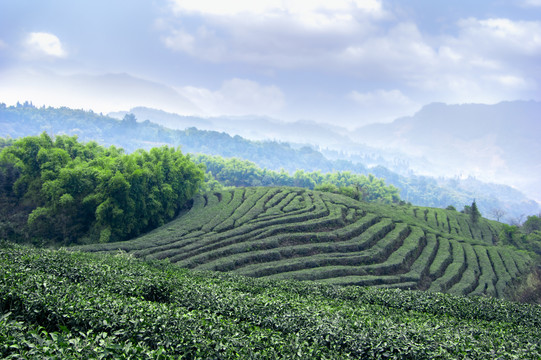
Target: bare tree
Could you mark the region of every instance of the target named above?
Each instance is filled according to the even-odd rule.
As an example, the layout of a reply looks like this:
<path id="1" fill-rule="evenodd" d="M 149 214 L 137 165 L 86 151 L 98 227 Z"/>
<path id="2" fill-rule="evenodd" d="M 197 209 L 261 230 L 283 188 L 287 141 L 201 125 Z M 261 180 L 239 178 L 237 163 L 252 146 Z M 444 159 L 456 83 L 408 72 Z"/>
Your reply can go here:
<path id="1" fill-rule="evenodd" d="M 519 227 L 523 224 L 525 216 L 525 214 L 522 214 L 516 217 L 511 219 L 510 221 L 510 225 L 518 226 Z"/>
<path id="2" fill-rule="evenodd" d="M 506 213 L 503 209 L 495 208 L 490 211 L 492 212 L 490 212 L 493 217 L 496 218 L 496 221 L 500 222 L 500 220 Z"/>

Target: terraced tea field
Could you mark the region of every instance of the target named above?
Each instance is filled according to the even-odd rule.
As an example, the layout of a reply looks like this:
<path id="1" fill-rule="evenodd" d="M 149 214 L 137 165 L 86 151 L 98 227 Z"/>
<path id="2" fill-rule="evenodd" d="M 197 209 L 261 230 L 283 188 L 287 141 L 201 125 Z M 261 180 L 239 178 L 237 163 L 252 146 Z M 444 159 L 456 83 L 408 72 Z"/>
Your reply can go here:
<path id="1" fill-rule="evenodd" d="M 496 244 L 499 231 L 499 223 L 482 219 L 474 225 L 468 216 L 455 211 L 427 208 L 382 205 L 361 202 L 339 195 L 296 188 L 274 188 L 242 188 L 197 196 L 190 208 L 170 223 L 141 237 L 126 242 L 83 246 L 77 249 L 94 252 L 106 252 L 123 250 L 139 257 L 150 259 L 168 259 L 184 268 L 228 272 L 259 278 L 313 280 L 324 283 L 344 285 L 366 285 L 426 290 L 464 295 L 472 294 L 503 297 L 514 280 L 529 269 L 531 261 L 528 255 Z"/>

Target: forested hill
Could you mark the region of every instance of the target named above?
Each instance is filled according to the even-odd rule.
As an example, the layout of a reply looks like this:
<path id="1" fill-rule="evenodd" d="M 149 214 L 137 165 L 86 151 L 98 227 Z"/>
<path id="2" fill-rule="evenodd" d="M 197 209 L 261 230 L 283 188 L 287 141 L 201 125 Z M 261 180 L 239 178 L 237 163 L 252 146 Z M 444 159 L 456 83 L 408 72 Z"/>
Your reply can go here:
<path id="1" fill-rule="evenodd" d="M 523 194 L 508 187 L 499 185 L 488 185 L 472 179 L 464 180 L 445 180 L 419 176 L 402 176 L 383 167 L 367 168 L 362 164 L 344 160 L 329 160 L 319 152 L 308 146 L 296 147 L 286 143 L 274 141 L 251 141 L 241 137 L 213 131 L 204 131 L 193 128 L 182 130 L 173 130 L 162 127 L 147 120 L 141 122 L 129 115 L 122 120 L 114 119 L 97 113 L 66 108 L 37 108 L 29 104 L 10 107 L 0 104 L 0 128 L 2 128 L 2 137 L 8 136 L 13 138 L 31 135 L 37 135 L 45 131 L 53 136 L 59 134 L 77 135 L 80 141 L 96 141 L 103 145 L 114 145 L 119 146 L 130 152 L 140 148 L 147 149 L 161 145 L 181 146 L 184 153 L 197 153 L 227 157 L 235 157 L 251 161 L 260 167 L 278 171 L 282 169 L 292 173 L 297 170 L 329 172 L 340 171 L 349 171 L 359 174 L 373 173 L 377 178 L 383 178 L 387 184 L 396 186 L 404 200 L 420 206 L 446 207 L 452 205 L 459 209 L 476 199 L 483 216 L 492 217 L 493 210 L 498 209 L 505 213 L 505 220 L 517 218 L 524 214 L 537 214 L 540 210 L 538 204 L 526 198 Z"/>

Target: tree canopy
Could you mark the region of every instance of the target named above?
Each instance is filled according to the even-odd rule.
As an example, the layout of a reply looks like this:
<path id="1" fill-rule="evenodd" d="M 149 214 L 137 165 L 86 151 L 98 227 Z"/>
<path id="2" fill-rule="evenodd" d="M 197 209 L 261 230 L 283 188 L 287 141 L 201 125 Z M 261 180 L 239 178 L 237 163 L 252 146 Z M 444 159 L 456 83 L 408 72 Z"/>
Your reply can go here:
<path id="1" fill-rule="evenodd" d="M 22 138 L 15 141 L 0 152 L 0 194 L 4 209 L 0 228 L 3 233 L 9 233 L 22 240 L 45 240 L 66 245 L 77 242 L 115 241 L 128 239 L 156 227 L 173 218 L 201 186 L 204 175 L 203 170 L 177 149 L 165 146 L 148 151 L 138 150 L 131 154 L 125 154 L 123 150 L 113 146 L 105 148 L 94 142 L 79 143 L 76 137 L 58 136 L 53 139 L 46 132 L 39 135 Z M 22 229 L 17 229 L 22 218 L 26 219 Z M 5 216 L 7 213 L 16 214 L 17 218 Z"/>
<path id="2" fill-rule="evenodd" d="M 391 185 L 386 185 L 384 180 L 369 174 L 368 176 L 356 174 L 348 171 L 338 171 L 327 173 L 323 173 L 319 171 L 309 172 L 298 170 L 291 175 L 284 170 L 276 171 L 260 168 L 252 162 L 233 158 L 226 159 L 218 156 L 200 155 L 194 157 L 194 161 L 205 164 L 207 172 L 206 177 L 207 189 L 215 189 L 220 186 L 294 186 L 342 194 L 359 200 L 384 203 L 395 203 L 400 201 L 399 190 Z"/>

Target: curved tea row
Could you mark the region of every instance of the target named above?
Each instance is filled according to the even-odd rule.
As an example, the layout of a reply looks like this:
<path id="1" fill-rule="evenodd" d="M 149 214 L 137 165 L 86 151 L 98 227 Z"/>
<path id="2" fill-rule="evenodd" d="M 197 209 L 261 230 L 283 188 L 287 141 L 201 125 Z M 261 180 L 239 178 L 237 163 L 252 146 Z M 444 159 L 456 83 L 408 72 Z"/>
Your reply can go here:
<path id="1" fill-rule="evenodd" d="M 438 209 L 423 209 L 408 207 L 393 207 L 364 203 L 338 195 L 302 189 L 301 188 L 240 188 L 196 197 L 190 209 L 168 224 L 148 234 L 128 242 L 87 246 L 80 249 L 90 251 L 115 251 L 119 249 L 129 252 L 138 257 L 166 259 L 183 267 L 201 270 L 228 271 L 248 276 L 281 279 L 288 278 L 346 285 L 367 285 L 418 289 L 459 294 L 502 296 L 515 279 L 528 269 L 531 260 L 525 255 L 493 244 L 497 242 L 497 225 L 484 220 L 472 225 L 464 214 Z"/>

